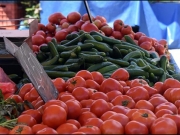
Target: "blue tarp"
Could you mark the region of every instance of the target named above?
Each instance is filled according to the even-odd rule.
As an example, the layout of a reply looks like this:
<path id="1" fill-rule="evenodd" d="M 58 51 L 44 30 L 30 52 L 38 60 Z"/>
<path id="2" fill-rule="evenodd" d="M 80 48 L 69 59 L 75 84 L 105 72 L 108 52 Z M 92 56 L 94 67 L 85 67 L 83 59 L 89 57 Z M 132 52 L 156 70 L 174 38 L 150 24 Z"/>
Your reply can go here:
<path id="1" fill-rule="evenodd" d="M 104 16 L 107 20 L 109 25 L 112 26 L 114 20 L 119 19 L 123 20 L 126 24 L 133 26 L 136 25 L 140 26 L 140 27 L 139 31 L 144 32 L 147 36 L 155 38 L 159 40 L 160 39 L 167 39 L 169 45 L 169 49 L 175 49 L 180 48 L 180 4 L 178 3 L 151 3 L 147 1 L 88 1 L 88 4 L 92 15 L 95 16 L 99 15 Z M 67 16 L 69 12 L 77 11 L 81 13 L 82 14 L 86 13 L 86 11 L 85 6 L 83 1 L 40 1 L 40 3 L 42 10 L 40 14 L 41 18 L 41 23 L 46 24 L 48 23 L 48 16 L 55 12 L 60 12 L 64 15 Z"/>

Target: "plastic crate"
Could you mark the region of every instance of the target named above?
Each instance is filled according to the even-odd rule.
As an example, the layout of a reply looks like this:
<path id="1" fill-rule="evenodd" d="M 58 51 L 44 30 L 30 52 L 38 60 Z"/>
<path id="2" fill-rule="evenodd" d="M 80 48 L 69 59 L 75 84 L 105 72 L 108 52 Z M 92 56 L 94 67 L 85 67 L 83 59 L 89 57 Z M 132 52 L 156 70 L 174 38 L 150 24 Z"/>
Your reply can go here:
<path id="1" fill-rule="evenodd" d="M 0 28 L 3 29 L 17 29 L 19 26 L 20 21 L 18 19 L 25 17 L 24 16 L 24 12 L 23 14 L 24 9 L 23 8 L 19 3 L 15 2 L 4 2 L 0 1 Z"/>

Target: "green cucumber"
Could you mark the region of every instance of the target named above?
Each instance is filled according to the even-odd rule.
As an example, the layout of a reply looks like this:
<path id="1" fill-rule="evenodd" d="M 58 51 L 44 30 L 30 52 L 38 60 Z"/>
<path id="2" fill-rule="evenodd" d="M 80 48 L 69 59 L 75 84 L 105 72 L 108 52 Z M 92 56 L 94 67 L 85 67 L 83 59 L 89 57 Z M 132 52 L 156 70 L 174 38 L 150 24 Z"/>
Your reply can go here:
<path id="1" fill-rule="evenodd" d="M 107 60 L 108 61 L 118 65 L 121 67 L 125 67 L 129 66 L 129 62 L 125 61 L 121 59 L 114 59 L 110 57 L 105 57 Z"/>
<path id="2" fill-rule="evenodd" d="M 155 75 L 159 76 L 163 75 L 164 71 L 162 68 L 152 69 L 151 67 L 148 72 L 153 73 Z"/>
<path id="3" fill-rule="evenodd" d="M 56 38 L 52 38 L 51 42 L 56 46 L 58 45 Z"/>
<path id="4" fill-rule="evenodd" d="M 70 63 L 72 64 L 68 64 L 64 65 L 67 66 L 69 72 L 70 71 L 79 71 L 80 70 L 80 66 L 83 64 L 81 63 L 82 64 L 76 63 Z"/>
<path id="5" fill-rule="evenodd" d="M 66 40 L 73 40 L 73 39 L 78 37 L 79 35 L 76 33 L 70 33 L 72 34 L 68 34 L 66 37 Z"/>
<path id="6" fill-rule="evenodd" d="M 110 44 L 121 44 L 121 41 L 116 39 L 111 38 L 103 35 L 103 34 L 100 33 L 95 31 L 91 31 L 90 34 L 91 35 L 97 35 L 101 37 L 102 37 L 103 41 L 104 42 Z"/>
<path id="7" fill-rule="evenodd" d="M 65 63 L 66 64 L 79 63 L 80 63 L 84 62 L 84 59 L 82 58 L 72 58 L 68 59 Z"/>
<path id="8" fill-rule="evenodd" d="M 40 45 L 40 51 L 43 52 L 50 52 L 50 50 L 47 44 L 47 47 L 46 45 L 42 45 L 41 47 Z"/>
<path id="9" fill-rule="evenodd" d="M 63 71 L 53 71 L 45 70 L 48 76 L 53 79 L 60 77 L 68 77 L 70 78 L 74 77 L 76 73 L 71 71 L 65 71 L 67 72 Z"/>
<path id="10" fill-rule="evenodd" d="M 71 41 L 69 40 L 62 40 L 60 43 L 60 45 L 63 45 Z"/>
<path id="11" fill-rule="evenodd" d="M 163 72 L 167 72 L 167 68 L 168 60 L 166 56 L 164 55 L 163 54 L 160 58 L 160 67 L 165 71 Z"/>
<path id="12" fill-rule="evenodd" d="M 124 49 L 128 51 L 130 49 L 133 51 L 139 50 L 136 48 L 131 46 L 119 44 L 115 44 L 113 45 L 120 49 L 121 52 L 121 49 Z"/>
<path id="13" fill-rule="evenodd" d="M 36 55 L 37 60 L 40 62 L 41 62 L 45 61 L 48 57 L 45 53 L 41 52 L 38 52 Z"/>
<path id="14" fill-rule="evenodd" d="M 95 48 L 99 51 L 108 52 L 112 52 L 112 50 L 106 43 L 100 42 L 93 40 L 85 40 L 84 43 L 90 43 L 94 44 L 94 48 Z"/>
<path id="15" fill-rule="evenodd" d="M 110 62 L 101 62 L 103 63 L 94 64 L 88 68 L 86 69 L 91 72 L 93 71 L 96 71 L 106 66 L 114 64 Z"/>
<path id="16" fill-rule="evenodd" d="M 94 39 L 89 33 L 85 33 L 85 38 L 90 40 L 94 40 Z"/>
<path id="17" fill-rule="evenodd" d="M 111 57 L 116 58 L 122 58 L 123 57 L 121 53 L 120 49 L 115 46 L 113 46 L 113 50 L 111 54 L 110 53 Z"/>
<path id="18" fill-rule="evenodd" d="M 153 58 L 160 58 L 157 52 L 155 51 L 149 51 L 150 57 Z"/>
<path id="19" fill-rule="evenodd" d="M 94 55 L 100 55 L 104 57 L 106 56 L 106 53 L 104 52 L 95 52 L 85 51 L 81 51 L 81 53 Z"/>
<path id="20" fill-rule="evenodd" d="M 82 51 L 87 51 L 93 48 L 95 46 L 91 43 L 86 43 L 79 45 L 80 46 Z"/>
<path id="21" fill-rule="evenodd" d="M 149 73 L 140 69 L 127 69 L 126 67 L 126 69 L 128 72 L 130 76 L 130 77 L 139 76 L 146 76 L 144 77 L 149 78 Z"/>
<path id="22" fill-rule="evenodd" d="M 58 52 L 63 52 L 66 47 L 62 45 L 57 45 L 56 47 Z"/>
<path id="23" fill-rule="evenodd" d="M 133 51 L 129 53 L 122 59 L 125 61 L 129 61 L 130 58 L 141 58 L 142 56 L 140 51 Z"/>
<path id="24" fill-rule="evenodd" d="M 109 65 L 102 68 L 98 70 L 96 70 L 102 74 L 107 73 L 113 70 L 113 71 L 119 68 L 119 67 L 114 64 L 110 65 Z"/>
<path id="25" fill-rule="evenodd" d="M 68 51 L 61 52 L 60 55 L 61 57 L 66 59 L 73 58 L 77 57 L 77 56 L 81 50 L 81 48 L 82 47 L 78 46 L 72 50 Z"/>
<path id="26" fill-rule="evenodd" d="M 56 66 L 50 70 L 54 71 L 68 71 L 68 67 L 65 65 L 58 65 Z"/>
<path id="27" fill-rule="evenodd" d="M 124 49 L 120 49 L 117 47 L 120 51 L 120 53 L 124 56 L 128 54 L 129 53 L 128 50 Z M 116 47 L 116 46 L 115 45 L 115 47 Z"/>
<path id="28" fill-rule="evenodd" d="M 96 41 L 101 42 L 103 41 L 102 37 L 98 35 L 92 35 L 92 36 Z"/>
<path id="29" fill-rule="evenodd" d="M 85 62 L 92 63 L 99 63 L 104 61 L 104 58 L 102 56 L 98 55 L 93 55 L 81 53 L 79 55 L 80 58 L 84 58 Z"/>
<path id="30" fill-rule="evenodd" d="M 128 35 L 124 35 L 124 37 L 126 41 L 126 42 L 130 43 L 134 45 L 137 45 L 135 41 L 134 43 L 134 40 Z"/>
<path id="31" fill-rule="evenodd" d="M 44 66 L 52 65 L 57 63 L 59 58 L 59 55 L 54 56 L 52 59 L 51 59 L 47 61 L 42 62 L 41 65 Z"/>
<path id="32" fill-rule="evenodd" d="M 59 64 L 64 64 L 65 60 L 64 58 L 59 58 L 58 61 Z"/>

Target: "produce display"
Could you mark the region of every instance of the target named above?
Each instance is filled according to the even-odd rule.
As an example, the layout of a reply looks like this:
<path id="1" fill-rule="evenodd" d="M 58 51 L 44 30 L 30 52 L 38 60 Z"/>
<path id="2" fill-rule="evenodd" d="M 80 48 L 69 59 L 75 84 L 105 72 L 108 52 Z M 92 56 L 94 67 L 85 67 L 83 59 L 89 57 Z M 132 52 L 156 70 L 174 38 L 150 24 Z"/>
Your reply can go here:
<path id="1" fill-rule="evenodd" d="M 45 25 L 40 23 L 38 25 L 39 30 L 32 36 L 33 50 L 37 58 L 58 91 L 58 98 L 44 102 L 41 96 L 28 78 L 25 73 L 22 79 L 17 82 L 18 75 L 13 74 L 9 75 L 0 70 L 0 134 L 180 134 L 180 74 L 176 72 L 173 65 L 169 62 L 170 57 L 166 40 L 158 40 L 148 37 L 143 32 L 133 32 L 132 27 L 124 24 L 122 20 L 115 20 L 112 29 L 108 24 L 105 18 L 101 16 L 92 17 L 93 22 L 91 23 L 87 14 L 82 15 L 77 12 L 71 12 L 66 17 L 60 13 L 55 13 L 48 17 L 49 24 Z"/>

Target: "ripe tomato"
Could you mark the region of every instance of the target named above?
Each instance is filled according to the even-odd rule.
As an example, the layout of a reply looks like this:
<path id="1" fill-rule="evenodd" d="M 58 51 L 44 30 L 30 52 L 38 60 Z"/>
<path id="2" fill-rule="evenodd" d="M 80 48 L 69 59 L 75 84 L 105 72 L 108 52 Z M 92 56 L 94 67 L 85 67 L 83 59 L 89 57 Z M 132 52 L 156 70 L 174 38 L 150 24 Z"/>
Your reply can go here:
<path id="1" fill-rule="evenodd" d="M 33 36 L 32 37 L 32 44 L 35 45 L 39 46 L 44 43 L 46 42 L 44 37 L 41 35 L 35 35 Z"/>
<path id="2" fill-rule="evenodd" d="M 115 98 L 120 95 L 121 95 L 123 94 L 119 91 L 111 91 L 107 93 L 106 94 L 110 102 Z"/>
<path id="3" fill-rule="evenodd" d="M 130 119 L 125 115 L 120 113 L 115 113 L 117 114 L 114 114 L 107 119 L 112 119 L 117 121 L 121 123 L 124 128 L 127 123 L 128 123 Z"/>
<path id="4" fill-rule="evenodd" d="M 169 88 L 179 88 L 180 86 L 180 82 L 178 80 L 171 78 L 169 78 L 165 80 L 163 84 L 163 88 L 161 88 L 165 91 Z"/>
<path id="5" fill-rule="evenodd" d="M 97 117 L 94 113 L 87 111 L 85 112 L 84 112 L 79 116 L 78 120 L 82 127 L 83 126 L 84 126 L 86 122 L 89 118 L 97 118 Z"/>
<path id="6" fill-rule="evenodd" d="M 39 108 L 40 106 L 44 105 L 44 101 L 42 100 L 39 101 L 37 100 L 34 106 L 35 109 Z"/>
<path id="7" fill-rule="evenodd" d="M 120 95 L 116 97 L 111 101 L 113 105 L 119 105 L 124 106 L 130 108 L 134 108 L 135 104 L 134 100 L 129 96 L 125 95 Z"/>
<path id="8" fill-rule="evenodd" d="M 145 36 L 141 36 L 138 41 L 138 45 L 142 44 L 142 43 L 147 41 L 151 43 L 152 46 L 152 39 L 149 37 Z"/>
<path id="9" fill-rule="evenodd" d="M 121 32 L 123 35 L 127 35 L 131 33 L 132 31 L 132 27 L 128 25 L 124 25 L 121 30 Z"/>
<path id="10" fill-rule="evenodd" d="M 59 98 L 57 98 L 61 101 L 65 102 L 69 100 L 75 99 L 75 97 L 73 95 L 69 94 L 65 94 L 63 95 Z"/>
<path id="11" fill-rule="evenodd" d="M 46 26 L 45 26 L 48 32 L 53 33 L 54 33 L 56 29 L 56 25 L 52 23 L 49 22 Z"/>
<path id="12" fill-rule="evenodd" d="M 87 70 L 81 70 L 77 72 L 75 76 L 80 76 L 86 80 L 90 79 L 91 81 L 93 78 L 93 77 L 91 73 L 92 72 L 90 72 Z"/>
<path id="13" fill-rule="evenodd" d="M 89 99 L 85 100 L 82 100 L 80 101 L 82 108 L 90 108 L 92 104 L 94 101 L 93 99 Z"/>
<path id="14" fill-rule="evenodd" d="M 180 100 L 180 88 L 174 88 L 170 93 L 171 97 L 170 101 L 173 103 L 175 103 L 179 98 Z"/>
<path id="15" fill-rule="evenodd" d="M 56 100 L 53 99 L 48 101 L 44 104 L 43 109 L 44 109 L 51 105 L 57 105 L 64 108 L 66 112 L 68 111 L 67 106 L 63 101 L 57 100 Z"/>
<path id="16" fill-rule="evenodd" d="M 122 124 L 115 120 L 110 119 L 105 121 L 104 121 L 101 127 L 101 133 L 104 134 L 124 134 L 124 129 L 122 125 Z"/>
<path id="17" fill-rule="evenodd" d="M 89 125 L 96 126 L 99 128 L 101 128 L 103 122 L 104 121 L 99 118 L 90 118 L 86 121 L 85 125 Z"/>
<path id="18" fill-rule="evenodd" d="M 175 104 L 178 109 L 180 106 L 180 100 L 176 100 L 174 104 Z"/>
<path id="19" fill-rule="evenodd" d="M 76 77 L 73 77 L 67 80 L 66 83 L 66 87 L 69 92 L 72 92 L 75 88 L 80 87 L 86 87 L 86 82 L 83 78 L 79 76 L 74 76 Z"/>
<path id="20" fill-rule="evenodd" d="M 87 134 L 83 132 L 77 132 L 79 131 L 72 133 L 73 134 L 82 135 L 80 134 L 85 135 Z"/>
<path id="21" fill-rule="evenodd" d="M 148 100 L 149 98 L 149 94 L 147 90 L 141 86 L 136 86 L 130 89 L 126 92 L 126 95 L 129 96 L 136 102 L 140 100 Z"/>
<path id="22" fill-rule="evenodd" d="M 46 29 L 46 28 L 44 24 L 40 23 L 38 23 L 38 30 L 43 30 L 45 33 Z"/>
<path id="23" fill-rule="evenodd" d="M 153 112 L 147 109 L 138 109 L 137 111 L 132 114 L 131 120 L 134 120 L 140 122 L 144 124 L 149 128 L 151 127 L 151 125 L 157 117 L 155 115 Z"/>
<path id="24" fill-rule="evenodd" d="M 43 35 L 41 36 L 46 37 L 46 33 L 42 30 L 38 30 L 36 33 L 36 35 Z"/>
<path id="25" fill-rule="evenodd" d="M 149 134 L 149 133 L 148 129 L 146 125 L 137 121 L 131 121 L 127 123 L 125 127 L 125 134 Z"/>
<path id="26" fill-rule="evenodd" d="M 33 87 L 29 92 L 29 94 L 28 101 L 32 101 L 36 100 L 39 96 L 39 94 L 35 88 Z"/>
<path id="27" fill-rule="evenodd" d="M 36 133 L 40 130 L 41 130 L 48 127 L 47 125 L 41 124 L 35 124 L 32 128 L 33 132 Z"/>
<path id="28" fill-rule="evenodd" d="M 35 118 L 28 114 L 22 114 L 18 117 L 17 122 L 19 124 L 26 124 L 26 125 L 31 127 L 35 125 L 36 124 L 38 123 L 36 122 Z"/>
<path id="29" fill-rule="evenodd" d="M 123 87 L 123 91 L 124 93 L 122 94 L 126 94 L 126 92 L 131 88 L 129 86 L 125 86 Z"/>
<path id="30" fill-rule="evenodd" d="M 21 96 L 21 97 L 24 101 L 24 98 L 25 94 L 31 90 L 33 86 L 32 83 L 27 83 L 25 84 L 21 87 L 19 92 L 18 95 Z"/>
<path id="31" fill-rule="evenodd" d="M 152 135 L 153 134 L 177 134 L 178 132 L 176 124 L 172 119 L 168 118 L 167 118 L 159 117 L 161 118 L 157 118 L 153 123 L 150 129 Z"/>
<path id="32" fill-rule="evenodd" d="M 158 94 L 158 92 L 155 88 L 148 86 L 144 85 L 146 86 L 142 86 L 148 91 L 150 97 L 155 94 Z"/>
<path id="33" fill-rule="evenodd" d="M 171 110 L 174 114 L 177 114 L 178 113 L 178 109 L 177 108 L 173 103 L 169 102 L 164 102 L 166 103 L 163 103 L 159 105 L 155 108 L 155 113 L 160 110 L 163 109 L 167 109 Z"/>
<path id="34" fill-rule="evenodd" d="M 109 117 L 117 113 L 113 111 L 108 111 L 106 112 L 100 117 L 103 121 L 108 120 Z"/>
<path id="35" fill-rule="evenodd" d="M 105 93 L 101 92 L 96 92 L 94 93 L 89 97 L 93 100 L 102 99 L 104 99 L 107 103 L 109 100 L 109 99 L 107 95 Z"/>
<path id="36" fill-rule="evenodd" d="M 120 113 L 125 114 L 131 109 L 129 108 L 124 106 L 116 105 L 112 107 L 111 110 L 112 111 L 117 112 L 115 113 Z"/>
<path id="37" fill-rule="evenodd" d="M 99 90 L 100 86 L 98 83 L 93 80 L 88 79 L 87 81 L 86 79 L 86 87 L 88 88 L 92 88 L 98 90 Z"/>
<path id="38" fill-rule="evenodd" d="M 74 124 L 68 123 L 63 123 L 65 124 L 61 124 L 56 130 L 58 134 L 72 134 L 72 133 L 77 131 L 78 129 Z"/>
<path id="39" fill-rule="evenodd" d="M 65 91 L 66 83 L 65 85 L 65 80 L 61 78 L 55 78 L 57 79 L 53 79 L 52 81 L 59 93 L 63 91 Z"/>
<path id="40" fill-rule="evenodd" d="M 165 98 L 161 97 L 152 97 L 152 98 L 148 100 L 154 107 L 155 108 L 159 105 L 163 103 L 168 102 Z"/>
<path id="41" fill-rule="evenodd" d="M 168 90 L 167 88 L 163 94 L 164 98 L 168 100 L 169 101 L 171 101 L 171 91 L 175 88 L 168 88 Z"/>
<path id="42" fill-rule="evenodd" d="M 146 100 L 140 100 L 135 104 L 135 108 L 140 109 L 147 109 L 152 111 L 153 113 L 154 111 L 154 106 L 151 104 L 152 103 Z"/>
<path id="43" fill-rule="evenodd" d="M 175 115 L 173 114 L 165 114 L 161 117 L 165 118 L 169 118 L 173 120 L 176 124 L 177 125 L 178 133 L 180 133 L 180 115 L 176 114 Z"/>
<path id="44" fill-rule="evenodd" d="M 164 98 L 163 95 L 159 94 L 155 94 L 151 96 L 150 99 L 156 97 L 160 97 Z"/>
<path id="45" fill-rule="evenodd" d="M 55 37 L 57 41 L 57 42 L 61 42 L 61 41 L 66 39 L 66 37 L 68 34 L 68 32 L 67 31 L 63 29 L 63 30 L 58 31 L 55 33 Z"/>
<path id="46" fill-rule="evenodd" d="M 21 96 L 13 94 L 6 99 L 14 99 L 16 103 L 22 103 L 23 102 L 23 98 L 22 100 Z"/>
<path id="47" fill-rule="evenodd" d="M 137 111 L 139 109 L 133 109 L 135 108 L 131 109 L 126 113 L 126 115 L 130 120 L 131 118 L 133 113 Z"/>
<path id="48" fill-rule="evenodd" d="M 173 112 L 171 110 L 167 109 L 162 109 L 158 111 L 155 113 L 155 114 L 157 118 L 161 117 L 166 114 L 173 114 Z"/>
<path id="49" fill-rule="evenodd" d="M 91 88 L 87 88 L 89 92 L 89 94 L 90 96 L 96 92 L 98 91 L 96 90 Z"/>
<path id="50" fill-rule="evenodd" d="M 11 130 L 10 130 L 9 134 L 33 134 L 32 128 L 26 125 L 23 125 L 19 124 L 21 125 L 17 125 Z"/>
<path id="51" fill-rule="evenodd" d="M 9 134 L 10 130 L 4 127 L 0 126 L 0 134 L 4 134 L 5 135 Z"/>
<path id="52" fill-rule="evenodd" d="M 96 83 L 97 82 L 100 86 L 101 84 L 102 83 L 104 79 L 103 75 L 99 72 L 98 71 L 95 71 L 91 72 L 92 77 L 93 75 L 93 79 Z"/>
<path id="53" fill-rule="evenodd" d="M 78 12 L 72 12 L 67 15 L 67 19 L 69 23 L 73 24 L 80 20 L 81 18 L 81 14 Z"/>
<path id="54" fill-rule="evenodd" d="M 141 36 L 145 36 L 145 34 L 141 32 L 136 32 L 134 36 L 135 39 L 138 40 L 139 40 Z"/>
<path id="55" fill-rule="evenodd" d="M 47 126 L 55 129 L 56 128 L 60 125 L 66 122 L 67 117 L 67 113 L 64 108 L 57 105 L 51 105 L 47 107 L 46 107 L 43 114 L 42 119 L 43 124 L 47 125 Z"/>
<path id="56" fill-rule="evenodd" d="M 22 113 L 22 114 L 26 114 L 30 115 L 35 119 L 37 123 L 41 123 L 42 119 L 42 113 L 41 115 L 40 111 L 34 109 L 30 109 L 28 110 L 27 110 L 23 112 Z"/>
<path id="57" fill-rule="evenodd" d="M 145 80 L 141 79 L 133 79 L 135 80 L 131 80 L 130 85 L 131 88 L 137 86 L 149 86 L 147 82 Z"/>
<path id="58" fill-rule="evenodd" d="M 90 111 L 96 115 L 97 117 L 101 117 L 103 113 L 107 112 L 105 111 L 110 111 L 110 108 L 107 102 L 103 99 L 98 99 L 96 100 L 92 103 L 92 104 L 90 108 Z"/>
<path id="59" fill-rule="evenodd" d="M 89 92 L 87 88 L 83 87 L 79 87 L 75 88 L 72 92 L 73 97 L 74 96 L 76 100 L 80 101 L 89 99 L 90 95 L 89 97 Z"/>
<path id="60" fill-rule="evenodd" d="M 109 79 L 104 80 L 100 86 L 99 92 L 100 91 L 105 93 L 109 93 L 108 92 L 116 90 L 121 92 L 122 94 L 123 92 L 123 86 L 116 80 L 112 78 L 107 78 Z"/>
<path id="61" fill-rule="evenodd" d="M 81 107 L 82 109 L 80 102 L 76 100 L 70 100 L 66 102 L 65 102 L 67 106 L 68 109 L 67 114 L 67 118 L 70 119 L 76 119 L 80 116 L 81 112 Z"/>
<path id="62" fill-rule="evenodd" d="M 142 42 L 139 46 L 144 49 L 148 51 L 150 51 L 152 48 L 152 42 L 147 41 L 143 41 L 145 42 Z"/>
<path id="63" fill-rule="evenodd" d="M 45 134 L 50 134 L 48 135 L 53 134 L 58 134 L 56 130 L 52 128 L 48 127 L 44 128 L 38 131 L 36 134 L 42 134 L 40 135 Z"/>
<path id="64" fill-rule="evenodd" d="M 122 27 L 124 26 L 124 22 L 122 20 L 118 19 L 113 22 L 113 27 L 115 31 L 121 31 Z"/>
<path id="65" fill-rule="evenodd" d="M 154 88 L 158 91 L 159 94 L 163 94 L 164 90 L 162 89 L 163 87 L 163 82 L 156 82 L 153 87 Z"/>
<path id="66" fill-rule="evenodd" d="M 82 132 L 86 134 L 101 134 L 101 133 L 100 129 L 96 126 L 90 125 L 86 125 L 81 127 L 78 129 L 78 132 Z"/>
<path id="67" fill-rule="evenodd" d="M 80 124 L 77 120 L 73 119 L 69 119 L 65 122 L 68 123 L 70 123 L 75 125 L 78 129 L 82 126 Z"/>
<path id="68" fill-rule="evenodd" d="M 126 69 L 122 68 L 119 68 L 113 72 L 110 77 L 118 81 L 125 81 L 129 80 L 129 74 Z"/>

